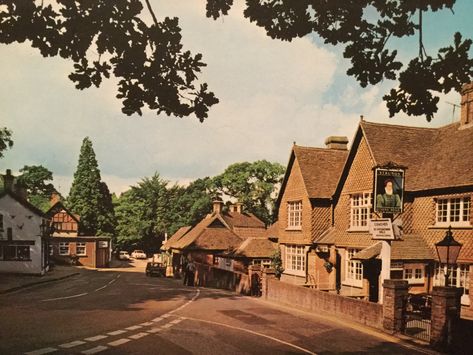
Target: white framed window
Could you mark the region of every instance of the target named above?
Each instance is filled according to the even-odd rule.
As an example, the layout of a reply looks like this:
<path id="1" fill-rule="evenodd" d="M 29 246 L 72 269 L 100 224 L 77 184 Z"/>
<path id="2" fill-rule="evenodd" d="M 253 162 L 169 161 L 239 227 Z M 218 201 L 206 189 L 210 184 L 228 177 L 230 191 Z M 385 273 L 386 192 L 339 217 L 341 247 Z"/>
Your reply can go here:
<path id="1" fill-rule="evenodd" d="M 261 266 L 266 268 L 271 267 L 272 261 L 271 263 L 271 259 L 255 259 L 252 261 L 252 265 L 261 265 Z"/>
<path id="2" fill-rule="evenodd" d="M 59 255 L 68 255 L 70 254 L 69 247 L 69 243 L 67 242 L 60 242 L 59 245 Z"/>
<path id="3" fill-rule="evenodd" d="M 302 226 L 302 201 L 295 201 L 291 202 L 288 202 L 288 229 L 300 229 Z"/>
<path id="4" fill-rule="evenodd" d="M 449 265 L 449 277 L 448 286 L 452 286 L 460 288 L 463 288 L 463 295 L 461 301 L 463 305 L 470 305 L 469 292 L 470 269 L 470 265 L 466 264 L 459 264 L 455 265 Z M 434 286 L 445 286 L 445 277 L 447 270 L 446 264 L 439 265 L 437 262 L 435 266 L 434 281 Z"/>
<path id="5" fill-rule="evenodd" d="M 345 283 L 354 286 L 358 287 L 362 287 L 363 277 L 363 266 L 360 260 L 352 260 L 353 256 L 360 250 L 358 249 L 354 249 L 350 248 L 346 250 L 345 277 Z"/>
<path id="6" fill-rule="evenodd" d="M 11 261 L 31 261 L 30 252 L 30 246 L 16 245 L 4 245 L 0 254 L 1 257 L 0 260 Z"/>
<path id="7" fill-rule="evenodd" d="M 405 268 L 404 271 L 403 279 L 407 280 L 409 284 L 423 284 L 424 282 L 424 269 L 422 268 Z"/>
<path id="8" fill-rule="evenodd" d="M 470 197 L 457 197 L 459 198 L 441 199 L 436 199 L 436 226 L 470 226 L 470 221 L 471 201 Z"/>
<path id="9" fill-rule="evenodd" d="M 81 242 L 77 242 L 76 245 L 76 255 L 79 256 L 86 256 L 86 243 Z"/>
<path id="10" fill-rule="evenodd" d="M 286 245 L 285 252 L 285 268 L 286 270 L 302 274 L 305 274 L 305 263 L 306 265 L 305 258 L 306 260 L 305 251 L 305 247 L 298 245 Z"/>
<path id="11" fill-rule="evenodd" d="M 368 230 L 369 226 L 371 205 L 371 192 L 363 192 L 363 193 L 351 195 L 350 202 L 350 229 L 355 230 Z"/>

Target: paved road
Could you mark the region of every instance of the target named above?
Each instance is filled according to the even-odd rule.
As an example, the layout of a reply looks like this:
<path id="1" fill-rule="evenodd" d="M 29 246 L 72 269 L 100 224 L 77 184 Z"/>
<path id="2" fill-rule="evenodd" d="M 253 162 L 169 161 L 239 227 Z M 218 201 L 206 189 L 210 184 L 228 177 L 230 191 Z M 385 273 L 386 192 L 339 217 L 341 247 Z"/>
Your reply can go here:
<path id="1" fill-rule="evenodd" d="M 241 297 L 226 291 L 185 287 L 177 280 L 145 277 L 143 270 L 144 262 L 135 262 L 134 267 L 104 271 L 82 270 L 80 275 L 66 280 L 34 287 L 0 296 L 0 354 L 28 353 L 33 354 L 57 353 L 62 354 L 94 353 L 113 354 L 191 354 L 259 354 L 314 353 L 318 354 L 339 353 L 366 353 L 415 354 L 417 350 L 394 343 L 387 337 L 381 338 L 314 315 L 274 306 L 263 301 L 247 297 Z"/>

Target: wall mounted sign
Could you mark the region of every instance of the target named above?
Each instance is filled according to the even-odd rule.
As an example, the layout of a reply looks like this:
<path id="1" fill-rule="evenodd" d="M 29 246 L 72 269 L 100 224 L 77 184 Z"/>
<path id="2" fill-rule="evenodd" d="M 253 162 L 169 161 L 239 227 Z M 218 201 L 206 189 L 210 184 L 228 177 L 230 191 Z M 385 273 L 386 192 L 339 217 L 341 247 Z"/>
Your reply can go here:
<path id="1" fill-rule="evenodd" d="M 383 219 L 371 220 L 370 223 L 370 232 L 372 235 L 372 239 L 383 240 L 395 240 L 393 230 L 392 223 L 390 218 L 381 218 Z"/>
<path id="2" fill-rule="evenodd" d="M 396 169 L 379 167 L 375 168 L 374 179 L 374 211 L 378 213 L 389 213 L 391 214 L 403 212 L 404 177 L 404 169 Z"/>

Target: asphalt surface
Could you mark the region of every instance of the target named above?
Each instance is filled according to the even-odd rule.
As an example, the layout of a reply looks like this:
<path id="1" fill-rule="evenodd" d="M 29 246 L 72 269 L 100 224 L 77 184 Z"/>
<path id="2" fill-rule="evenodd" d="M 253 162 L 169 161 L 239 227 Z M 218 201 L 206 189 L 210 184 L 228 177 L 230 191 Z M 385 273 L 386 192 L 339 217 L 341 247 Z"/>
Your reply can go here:
<path id="1" fill-rule="evenodd" d="M 83 269 L 78 275 L 62 280 L 30 287 L 0 296 L 0 354 L 44 354 L 48 353 L 65 354 L 158 354 L 277 354 L 300 353 L 324 354 L 341 353 L 349 354 L 362 353 L 415 354 L 424 352 L 420 349 L 390 337 L 362 328 L 352 328 L 342 322 L 312 314 L 272 305 L 259 299 L 239 296 L 227 291 L 186 287 L 178 280 L 155 277 L 146 277 L 144 273 L 145 261 L 135 261 L 128 267 L 96 271 Z"/>

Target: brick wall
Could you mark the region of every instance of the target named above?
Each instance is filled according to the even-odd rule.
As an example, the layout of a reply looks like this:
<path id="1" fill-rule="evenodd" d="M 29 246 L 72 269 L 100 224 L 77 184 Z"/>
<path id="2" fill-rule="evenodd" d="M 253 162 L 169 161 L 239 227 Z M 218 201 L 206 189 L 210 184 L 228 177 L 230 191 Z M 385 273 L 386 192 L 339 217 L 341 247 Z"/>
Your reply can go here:
<path id="1" fill-rule="evenodd" d="M 265 289 L 267 299 L 274 302 L 278 302 L 290 306 L 316 312 L 327 312 L 334 316 L 339 316 L 349 320 L 379 329 L 383 329 L 383 310 L 382 305 L 354 299 L 334 294 L 284 283 L 272 278 L 266 279 L 267 285 Z"/>

